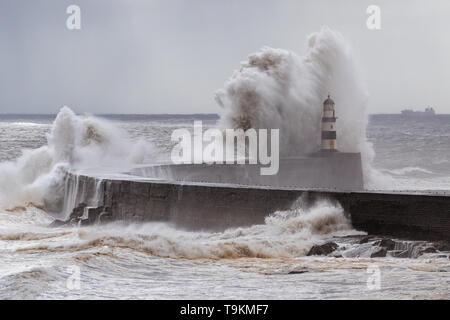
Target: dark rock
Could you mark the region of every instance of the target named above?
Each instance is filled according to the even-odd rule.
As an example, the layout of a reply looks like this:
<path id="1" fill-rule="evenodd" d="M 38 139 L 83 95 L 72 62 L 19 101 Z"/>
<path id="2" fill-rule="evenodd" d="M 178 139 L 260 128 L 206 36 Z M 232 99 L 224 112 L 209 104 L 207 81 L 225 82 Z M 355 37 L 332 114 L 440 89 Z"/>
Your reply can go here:
<path id="1" fill-rule="evenodd" d="M 376 246 L 382 247 L 388 250 L 394 250 L 395 248 L 396 242 L 390 239 L 385 238 L 385 239 L 380 240 L 375 243 Z"/>
<path id="2" fill-rule="evenodd" d="M 433 247 L 430 247 L 426 248 L 420 251 L 420 254 L 431 253 L 435 253 L 438 251 Z"/>
<path id="3" fill-rule="evenodd" d="M 435 246 L 437 250 L 442 251 L 450 251 L 450 242 L 444 241 L 440 241 L 436 243 L 435 242 Z"/>
<path id="4" fill-rule="evenodd" d="M 306 273 L 309 271 L 305 270 L 292 270 L 287 273 L 289 274 L 301 274 Z"/>
<path id="5" fill-rule="evenodd" d="M 74 224 L 81 226 L 87 226 L 91 225 L 91 224 L 88 219 L 80 219 L 76 221 L 73 221 L 73 225 Z"/>
<path id="6" fill-rule="evenodd" d="M 368 242 L 371 238 L 371 236 L 367 235 L 360 239 L 359 244 L 363 244 Z"/>
<path id="7" fill-rule="evenodd" d="M 111 221 L 112 216 L 109 207 L 99 206 L 101 207 L 87 207 L 86 204 L 82 203 L 74 209 L 68 221 L 63 223 L 66 225 L 77 225 L 86 226 L 102 222 L 107 222 Z M 85 217 L 85 212 L 87 213 Z"/>
<path id="8" fill-rule="evenodd" d="M 69 220 L 76 219 L 78 219 L 82 217 L 84 213 L 84 211 L 87 206 L 87 204 L 85 203 L 80 203 L 77 207 L 73 209 L 72 213 L 70 215 Z"/>
<path id="9" fill-rule="evenodd" d="M 376 251 L 373 251 L 370 257 L 372 258 L 379 257 L 386 257 L 387 252 L 386 248 L 382 247 L 379 247 L 374 250 Z"/>
<path id="10" fill-rule="evenodd" d="M 338 245 L 336 243 L 332 242 L 327 242 L 327 243 L 320 245 L 314 245 L 310 250 L 307 255 L 307 256 L 318 255 L 327 255 L 331 253 L 337 249 L 338 247 Z"/>

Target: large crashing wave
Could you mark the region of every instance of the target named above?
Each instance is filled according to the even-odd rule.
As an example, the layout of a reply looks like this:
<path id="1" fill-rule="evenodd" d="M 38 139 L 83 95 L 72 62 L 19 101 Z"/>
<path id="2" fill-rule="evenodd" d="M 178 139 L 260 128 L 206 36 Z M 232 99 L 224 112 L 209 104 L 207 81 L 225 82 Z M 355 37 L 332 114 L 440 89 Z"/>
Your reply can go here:
<path id="1" fill-rule="evenodd" d="M 27 251 L 41 250 L 56 251 L 75 251 L 88 250 L 94 248 L 118 248 L 135 250 L 159 257 L 194 259 L 225 259 L 248 258 L 294 258 L 306 255 L 314 243 L 323 241 L 334 235 L 348 234 L 351 229 L 350 223 L 345 216 L 342 208 L 337 204 L 324 200 L 319 201 L 311 206 L 305 205 L 300 199 L 298 205 L 292 210 L 276 212 L 266 218 L 264 224 L 230 229 L 223 232 L 193 232 L 185 231 L 175 228 L 169 224 L 155 222 L 125 225 L 121 223 L 110 223 L 101 228 L 93 226 L 81 229 L 75 228 L 69 231 L 74 235 L 70 236 L 57 229 L 63 239 L 60 241 L 42 244 L 37 247 L 28 245 L 20 250 Z M 14 233 L 5 235 L 8 239 L 23 238 L 23 234 Z M 31 239 L 48 236 L 47 234 L 34 233 L 26 235 Z"/>
<path id="2" fill-rule="evenodd" d="M 36 206 L 43 206 L 45 202 L 51 203 L 60 200 L 64 192 L 62 182 L 67 169 L 77 170 L 94 166 L 99 167 L 109 166 L 123 168 L 130 164 L 142 162 L 146 153 L 152 149 L 143 142 L 132 143 L 124 131 L 103 120 L 93 117 L 83 117 L 75 115 L 73 111 L 64 106 L 58 114 L 53 124 L 52 129 L 48 137 L 48 144 L 37 149 L 24 151 L 21 157 L 15 161 L 0 163 L 0 208 L 7 209 L 32 204 Z"/>
<path id="3" fill-rule="evenodd" d="M 223 109 L 221 117 L 221 126 L 228 128 L 267 128 L 280 129 L 280 151 L 282 156 L 303 155 L 318 151 L 320 147 L 322 104 L 329 93 L 336 102 L 338 149 L 344 152 L 361 152 L 366 179 L 371 179 L 373 175 L 371 164 L 374 153 L 372 148 L 366 139 L 367 111 L 368 94 L 349 45 L 341 34 L 324 26 L 321 31 L 310 35 L 306 54 L 302 57 L 290 51 L 265 47 L 259 52 L 249 55 L 247 61 L 243 62 L 241 68 L 235 71 L 224 87 L 216 93 L 216 100 Z"/>

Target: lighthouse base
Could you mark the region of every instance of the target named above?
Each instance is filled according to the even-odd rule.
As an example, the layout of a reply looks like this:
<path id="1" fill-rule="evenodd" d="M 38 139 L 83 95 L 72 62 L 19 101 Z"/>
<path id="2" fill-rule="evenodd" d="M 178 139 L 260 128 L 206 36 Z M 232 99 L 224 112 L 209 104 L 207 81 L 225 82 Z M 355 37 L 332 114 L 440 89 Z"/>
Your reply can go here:
<path id="1" fill-rule="evenodd" d="M 325 156 L 328 154 L 338 152 L 340 151 L 336 149 L 321 149 L 317 154 Z"/>
<path id="2" fill-rule="evenodd" d="M 355 191 L 364 189 L 361 157 L 359 153 L 319 152 L 307 157 L 281 158 L 278 173 L 274 175 L 261 175 L 261 165 L 255 164 L 232 165 L 228 164 L 193 164 L 171 165 L 160 165 L 141 167 L 133 169 L 130 174 L 148 178 L 156 178 L 171 181 L 216 183 L 252 186 L 264 186 L 303 189 L 351 190 Z"/>

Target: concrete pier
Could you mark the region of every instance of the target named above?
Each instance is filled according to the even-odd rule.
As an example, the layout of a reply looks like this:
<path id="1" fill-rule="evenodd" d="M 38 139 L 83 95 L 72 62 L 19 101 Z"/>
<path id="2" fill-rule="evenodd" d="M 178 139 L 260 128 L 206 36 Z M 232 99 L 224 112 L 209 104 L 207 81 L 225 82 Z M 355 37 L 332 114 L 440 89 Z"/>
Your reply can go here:
<path id="1" fill-rule="evenodd" d="M 286 188 L 315 189 L 321 189 L 326 188 L 340 190 L 362 190 L 364 185 L 360 153 L 326 152 L 319 152 L 306 157 L 280 158 L 278 173 L 274 175 L 261 175 L 260 169 L 264 166 L 257 164 L 205 164 L 157 165 L 141 167 L 131 170 L 131 174 L 136 176 L 163 179 L 169 181 L 228 184 L 235 184 L 251 186 L 266 186 Z"/>
<path id="2" fill-rule="evenodd" d="M 138 221 L 162 221 L 172 223 L 178 227 L 191 230 L 209 230 L 220 231 L 231 227 L 246 226 L 264 223 L 264 218 L 276 211 L 289 209 L 299 199 L 310 202 L 323 198 L 338 202 L 350 218 L 354 228 L 373 234 L 390 236 L 415 240 L 450 240 L 450 196 L 443 193 L 416 193 L 412 194 L 359 191 L 338 192 L 333 190 L 317 189 L 312 190 L 289 188 L 191 182 L 107 179 L 100 180 L 93 177 L 67 174 L 66 182 L 77 195 L 71 197 L 74 207 L 69 209 L 69 220 L 85 223 L 105 222 L 115 220 Z"/>

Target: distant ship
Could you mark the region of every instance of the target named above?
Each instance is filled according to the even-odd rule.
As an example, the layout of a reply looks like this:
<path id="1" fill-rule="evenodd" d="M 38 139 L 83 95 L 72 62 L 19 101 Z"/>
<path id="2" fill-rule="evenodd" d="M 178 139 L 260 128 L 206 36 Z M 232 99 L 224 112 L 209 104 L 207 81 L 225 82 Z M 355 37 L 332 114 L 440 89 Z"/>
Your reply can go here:
<path id="1" fill-rule="evenodd" d="M 431 117 L 436 115 L 435 110 L 431 107 L 429 107 L 424 110 L 426 111 L 415 111 L 411 109 L 406 109 L 401 111 L 401 115 L 406 116 L 414 116 L 412 117 L 421 116 L 427 116 Z"/>

